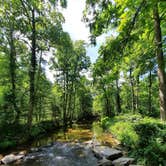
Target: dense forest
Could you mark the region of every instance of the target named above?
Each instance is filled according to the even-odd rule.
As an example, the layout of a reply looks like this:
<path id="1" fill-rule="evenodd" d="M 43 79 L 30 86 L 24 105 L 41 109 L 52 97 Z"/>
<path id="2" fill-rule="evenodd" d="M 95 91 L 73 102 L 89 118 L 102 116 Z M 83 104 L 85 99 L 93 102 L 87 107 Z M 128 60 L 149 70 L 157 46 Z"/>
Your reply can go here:
<path id="1" fill-rule="evenodd" d="M 69 33 L 63 30 L 63 24 L 66 20 L 60 10 L 67 7 L 67 1 L 63 0 L 0 0 L 0 112 L 0 149 L 5 150 L 6 148 L 15 146 L 44 133 L 50 132 L 54 129 L 62 128 L 66 129 L 74 123 L 80 122 L 85 123 L 96 119 L 100 120 L 101 126 L 106 130 L 113 133 L 122 143 L 130 154 L 142 163 L 153 166 L 162 165 L 166 165 L 166 127 L 165 123 L 166 119 L 166 2 L 162 0 L 86 0 L 86 5 L 82 15 L 82 20 L 86 24 L 90 31 L 90 43 L 96 46 L 98 37 L 103 34 L 111 34 L 105 40 L 98 50 L 99 55 L 95 63 L 91 63 L 90 58 L 87 54 L 87 44 L 84 40 L 73 41 Z M 49 71 L 54 77 L 54 82 L 46 75 Z"/>

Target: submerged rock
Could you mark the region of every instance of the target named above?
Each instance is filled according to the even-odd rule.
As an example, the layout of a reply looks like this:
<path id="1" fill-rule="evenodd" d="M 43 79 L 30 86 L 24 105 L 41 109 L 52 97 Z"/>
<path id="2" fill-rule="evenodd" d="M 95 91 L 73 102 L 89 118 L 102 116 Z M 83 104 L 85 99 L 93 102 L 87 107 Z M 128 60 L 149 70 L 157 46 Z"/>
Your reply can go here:
<path id="1" fill-rule="evenodd" d="M 112 162 L 114 166 L 128 166 L 133 163 L 134 159 L 132 158 L 124 157 L 120 157 L 122 158 L 119 158 L 115 160 Z"/>
<path id="2" fill-rule="evenodd" d="M 105 158 L 103 158 L 103 159 L 98 161 L 98 165 L 96 166 L 113 166 L 112 161 L 109 160 Z"/>
<path id="3" fill-rule="evenodd" d="M 86 147 L 94 149 L 92 148 L 95 148 L 95 146 L 100 146 L 102 144 L 98 141 L 95 141 L 95 142 L 92 140 L 88 140 L 90 141 L 86 141 L 83 143 Z"/>
<path id="4" fill-rule="evenodd" d="M 36 147 L 34 147 L 30 149 L 30 152 L 37 152 L 41 151 L 41 149 Z"/>
<path id="5" fill-rule="evenodd" d="M 96 157 L 100 159 L 104 157 L 105 158 L 109 160 L 114 160 L 122 156 L 122 152 L 119 150 L 115 150 L 117 149 L 110 148 L 106 146 L 96 146 L 93 150 L 94 153 Z"/>
<path id="6" fill-rule="evenodd" d="M 11 155 L 7 155 L 1 159 L 1 162 L 4 164 L 9 164 L 23 158 L 25 156 L 20 154 L 20 155 L 9 154 Z"/>

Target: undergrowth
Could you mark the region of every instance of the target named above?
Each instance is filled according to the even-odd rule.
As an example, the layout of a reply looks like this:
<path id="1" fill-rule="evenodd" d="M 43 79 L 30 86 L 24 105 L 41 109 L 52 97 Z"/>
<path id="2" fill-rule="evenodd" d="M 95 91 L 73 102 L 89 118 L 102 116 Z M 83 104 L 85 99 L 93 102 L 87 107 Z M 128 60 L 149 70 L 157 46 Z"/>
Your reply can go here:
<path id="1" fill-rule="evenodd" d="M 137 161 L 139 163 L 149 166 L 166 166 L 166 124 L 155 119 L 154 118 L 144 117 L 138 114 L 133 115 L 131 114 L 126 114 L 122 115 L 116 116 L 114 118 L 110 118 L 106 117 L 101 120 L 101 124 L 104 129 L 110 131 L 121 143 L 128 151 L 130 156 L 134 157 Z"/>

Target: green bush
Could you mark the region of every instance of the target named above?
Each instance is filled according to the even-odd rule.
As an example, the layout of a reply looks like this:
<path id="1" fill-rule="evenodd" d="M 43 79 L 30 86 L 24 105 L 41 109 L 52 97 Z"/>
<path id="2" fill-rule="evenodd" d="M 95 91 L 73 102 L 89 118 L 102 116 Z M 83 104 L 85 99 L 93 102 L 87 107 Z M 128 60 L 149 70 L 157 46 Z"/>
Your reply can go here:
<path id="1" fill-rule="evenodd" d="M 155 139 L 158 134 L 160 130 L 160 129 L 157 125 L 157 124 L 149 122 L 151 123 L 149 123 L 145 122 L 141 123 L 143 122 L 136 124 L 134 127 L 134 128 L 136 132 L 139 136 L 140 137 L 139 140 L 139 145 L 140 147 L 144 147 L 148 145 L 149 143 Z"/>
<path id="2" fill-rule="evenodd" d="M 148 146 L 145 148 L 144 149 L 144 159 L 145 165 L 150 166 L 166 166 L 166 145 L 164 144 L 158 143 L 155 141 L 151 142 L 150 142 Z"/>
<path id="3" fill-rule="evenodd" d="M 30 131 L 30 135 L 31 137 L 35 137 L 42 133 L 46 132 L 45 131 L 43 128 L 37 125 L 33 127 L 32 128 Z"/>
<path id="4" fill-rule="evenodd" d="M 55 127 L 54 123 L 51 121 L 44 121 L 42 122 L 41 122 L 37 124 L 35 124 L 32 128 L 30 132 L 30 136 L 33 138 L 42 134 L 44 134 L 48 131 L 53 130 Z"/>
<path id="5" fill-rule="evenodd" d="M 129 153 L 133 158 L 134 156 L 137 161 L 141 161 L 141 165 L 142 164 L 149 166 L 166 166 L 166 143 L 165 145 L 166 139 L 166 124 L 160 122 L 160 121 L 153 118 L 145 117 L 144 118 L 139 115 L 124 114 L 124 115 L 117 116 L 111 119 L 106 117 L 101 120 L 101 124 L 104 129 L 109 130 L 112 134 L 116 136 L 119 141 L 121 141 L 121 144 L 125 146 L 129 151 Z"/>
<path id="6" fill-rule="evenodd" d="M 9 148 L 16 146 L 16 142 L 15 141 L 7 140 L 2 141 L 4 142 L 0 142 L 0 149 L 3 149 L 1 150 Z"/>
<path id="7" fill-rule="evenodd" d="M 106 130 L 107 129 L 108 129 L 111 124 L 111 119 L 109 117 L 105 117 L 101 119 L 101 124 L 102 128 Z"/>
<path id="8" fill-rule="evenodd" d="M 110 131 L 116 136 L 118 140 L 120 140 L 123 145 L 129 149 L 131 148 L 135 148 L 137 144 L 139 138 L 135 131 L 134 130 L 134 129 L 131 122 L 117 122 L 112 126 L 110 127 Z"/>

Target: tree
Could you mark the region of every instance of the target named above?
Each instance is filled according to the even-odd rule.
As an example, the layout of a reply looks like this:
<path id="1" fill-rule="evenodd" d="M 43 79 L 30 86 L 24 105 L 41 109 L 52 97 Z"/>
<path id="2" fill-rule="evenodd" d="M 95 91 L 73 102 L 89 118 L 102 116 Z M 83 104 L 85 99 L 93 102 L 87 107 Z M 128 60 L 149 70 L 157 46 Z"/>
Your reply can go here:
<path id="1" fill-rule="evenodd" d="M 72 123 L 73 117 L 74 116 L 75 104 L 76 100 L 75 99 L 81 75 L 81 72 L 89 67 L 90 63 L 90 59 L 86 56 L 86 52 L 85 45 L 84 41 L 76 41 L 74 44 L 67 33 L 62 34 L 63 42 L 64 40 L 63 45 L 60 45 L 57 49 L 55 53 L 55 58 L 54 56 L 53 62 L 54 64 L 52 68 L 54 69 L 56 73 L 55 74 L 57 83 L 62 87 L 63 91 L 63 99 L 62 103 L 63 109 L 62 107 L 63 117 L 63 123 L 65 128 L 66 128 L 68 122 Z"/>
<path id="2" fill-rule="evenodd" d="M 23 20 L 23 23 L 28 23 L 28 32 L 25 32 L 27 39 L 31 41 L 31 47 L 30 45 L 31 51 L 30 63 L 29 76 L 29 82 L 30 86 L 29 93 L 30 91 L 29 103 L 28 124 L 29 128 L 31 128 L 32 122 L 32 118 L 35 106 L 36 100 L 36 88 L 35 81 L 36 77 L 37 59 L 37 54 L 40 49 L 39 40 L 44 39 L 46 43 L 48 42 L 50 34 L 52 29 L 56 27 L 56 22 L 59 27 L 63 21 L 61 14 L 56 11 L 56 4 L 52 4 L 55 3 L 51 1 L 47 1 L 43 3 L 42 1 L 38 1 L 26 2 L 24 0 L 20 0 L 22 9 L 26 12 L 22 14 L 27 18 Z M 62 6 L 66 6 L 66 1 L 61 1 Z M 53 37 L 58 38 L 54 40 L 59 40 L 59 38 L 55 36 Z"/>
<path id="3" fill-rule="evenodd" d="M 155 0 L 153 9 L 154 25 L 155 38 L 156 54 L 158 66 L 158 73 L 159 85 L 159 89 L 160 107 L 160 116 L 161 120 L 166 120 L 166 85 L 166 78 L 165 65 L 163 51 L 162 40 L 161 23 L 161 19 L 159 15 L 159 11 L 158 7 L 159 3 L 160 2 L 156 1 Z"/>
<path id="4" fill-rule="evenodd" d="M 161 27 L 162 21 L 165 15 L 162 11 L 164 11 L 165 4 L 161 1 L 153 0 L 155 1 L 138 0 L 134 2 L 130 0 L 125 1 L 107 1 L 103 0 L 97 1 L 91 1 L 87 0 L 86 3 L 87 3 L 85 11 L 85 16 L 84 18 L 86 22 L 88 22 L 91 32 L 93 38 L 109 30 L 113 27 L 116 27 L 118 34 L 116 38 L 119 40 L 119 57 L 125 54 L 126 47 L 133 45 L 135 37 L 139 40 L 140 36 L 147 31 L 151 32 L 151 27 L 155 22 L 154 34 L 156 41 L 155 43 L 156 47 L 156 55 L 158 67 L 159 89 L 160 95 L 159 93 L 160 105 L 160 114 L 161 120 L 165 120 L 166 111 L 165 108 L 166 99 L 165 84 L 166 84 L 165 79 L 166 75 L 164 70 L 165 68 L 163 53 Z M 91 18 L 87 15 L 92 12 Z M 153 45 L 153 44 L 148 46 L 150 49 Z M 147 35 L 147 39 L 150 39 Z"/>

